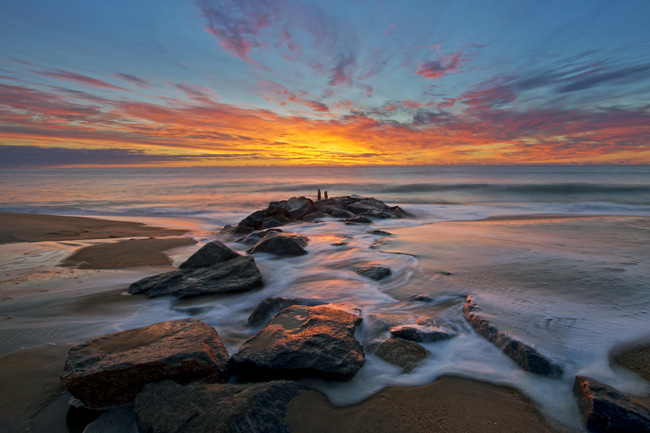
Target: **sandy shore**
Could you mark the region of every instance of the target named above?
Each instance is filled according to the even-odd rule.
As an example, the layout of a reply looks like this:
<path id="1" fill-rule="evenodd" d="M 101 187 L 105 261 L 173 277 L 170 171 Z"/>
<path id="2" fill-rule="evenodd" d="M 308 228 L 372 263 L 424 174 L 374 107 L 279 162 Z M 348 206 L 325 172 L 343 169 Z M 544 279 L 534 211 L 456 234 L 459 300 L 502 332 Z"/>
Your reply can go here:
<path id="1" fill-rule="evenodd" d="M 52 215 L 12 213 L 0 212 L 0 244 L 8 243 L 96 239 L 106 239 L 110 238 L 179 236 L 185 234 L 186 230 L 173 229 L 151 226 L 135 222 L 115 221 L 82 217 L 58 216 Z"/>

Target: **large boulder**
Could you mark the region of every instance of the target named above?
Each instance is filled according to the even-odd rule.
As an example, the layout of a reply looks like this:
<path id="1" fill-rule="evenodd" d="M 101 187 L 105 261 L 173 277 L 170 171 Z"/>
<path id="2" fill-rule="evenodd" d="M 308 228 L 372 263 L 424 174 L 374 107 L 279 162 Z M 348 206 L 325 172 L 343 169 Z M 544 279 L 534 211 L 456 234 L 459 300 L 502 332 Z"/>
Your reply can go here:
<path id="1" fill-rule="evenodd" d="M 215 240 L 206 244 L 197 251 L 178 267 L 182 269 L 189 268 L 202 268 L 210 266 L 240 257 L 240 254 L 234 251 L 221 242 Z"/>
<path id="2" fill-rule="evenodd" d="M 307 198 L 303 197 L 291 197 L 287 202 L 287 213 L 289 218 L 293 220 L 302 220 L 306 214 L 312 213 L 315 210 L 313 206 L 313 201 Z"/>
<path id="3" fill-rule="evenodd" d="M 522 368 L 533 373 L 553 377 L 560 377 L 563 373 L 562 368 L 547 356 L 543 354 L 537 349 L 508 334 L 498 329 L 497 326 L 488 320 L 488 316 L 481 313 L 481 310 L 473 296 L 468 296 L 463 307 L 464 317 L 476 331 L 479 334 L 500 348 L 502 352 L 508 356 Z"/>
<path id="4" fill-rule="evenodd" d="M 309 298 L 294 298 L 272 297 L 268 297 L 263 299 L 250 315 L 248 319 L 248 325 L 253 326 L 258 326 L 269 320 L 273 315 L 290 306 L 297 305 L 305 305 L 310 306 L 321 305 L 327 303 L 317 299 Z"/>
<path id="5" fill-rule="evenodd" d="M 64 388 L 90 408 L 98 408 L 112 406 L 131 402 L 146 384 L 166 379 L 170 379 L 183 383 L 201 379 L 217 382 L 228 379 L 228 354 L 216 330 L 205 323 L 191 318 L 160 323 L 107 335 L 87 342 L 70 349 L 61 377 L 61 383 Z"/>
<path id="6" fill-rule="evenodd" d="M 378 281 L 391 275 L 392 271 L 388 267 L 380 265 L 375 264 L 371 264 L 366 266 L 360 267 L 355 269 L 355 272 L 360 275 L 373 280 Z"/>
<path id="7" fill-rule="evenodd" d="M 305 248 L 309 240 L 306 236 L 290 233 L 281 233 L 272 231 L 268 231 L 266 235 L 259 240 L 254 246 L 246 251 L 250 254 L 261 252 L 284 256 L 298 256 L 307 254 Z"/>
<path id="8" fill-rule="evenodd" d="M 650 432 L 650 410 L 633 403 L 627 397 L 616 390 L 589 377 L 577 376 L 574 382 L 573 392 L 576 397 L 583 420 L 587 429 L 594 433 Z"/>
<path id="9" fill-rule="evenodd" d="M 168 380 L 148 385 L 136 398 L 134 407 L 138 420 L 144 431 L 159 433 L 204 433 L 208 432 L 231 433 L 245 433 L 249 432 L 270 433 L 290 432 L 289 426 L 284 422 L 287 404 L 297 396 L 301 387 L 296 382 L 282 381 L 248 384 L 210 384 L 196 383 L 184 386 Z"/>
<path id="10" fill-rule="evenodd" d="M 362 345 L 354 338 L 355 329 L 362 321 L 360 315 L 348 312 L 329 304 L 320 306 L 304 306 L 294 305 L 283 310 L 274 317 L 267 326 L 247 340 L 230 360 L 233 372 L 242 376 L 258 379 L 296 379 L 313 376 L 331 380 L 350 380 L 365 363 L 365 356 Z"/>
<path id="11" fill-rule="evenodd" d="M 253 257 L 247 256 L 242 256 L 206 268 L 184 269 L 144 278 L 130 285 L 128 292 L 132 294 L 144 293 L 149 297 L 154 297 L 170 295 L 180 298 L 221 293 L 235 293 L 249 291 L 262 286 L 262 276 L 256 265 Z"/>
<path id="12" fill-rule="evenodd" d="M 427 353 L 426 349 L 417 343 L 399 338 L 391 338 L 382 343 L 378 348 L 375 354 L 381 359 L 389 363 L 402 368 L 405 373 L 410 373 L 421 361 L 427 357 Z"/>

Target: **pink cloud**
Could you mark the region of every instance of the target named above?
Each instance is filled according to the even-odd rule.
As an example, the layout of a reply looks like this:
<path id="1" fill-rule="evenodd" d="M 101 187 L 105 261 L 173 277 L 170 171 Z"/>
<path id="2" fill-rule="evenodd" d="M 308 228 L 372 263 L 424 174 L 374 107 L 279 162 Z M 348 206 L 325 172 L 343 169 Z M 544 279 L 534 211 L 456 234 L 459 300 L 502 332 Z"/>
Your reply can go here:
<path id="1" fill-rule="evenodd" d="M 122 73 L 115 73 L 113 75 L 126 81 L 141 88 L 149 88 L 151 87 L 150 83 L 143 79 L 133 75 Z"/>
<path id="2" fill-rule="evenodd" d="M 453 53 L 446 56 L 442 56 L 440 60 L 435 60 L 427 62 L 421 62 L 417 69 L 416 73 L 422 77 L 435 79 L 451 73 L 459 73 L 462 62 L 466 61 L 467 59 L 463 57 L 463 54 L 460 50 L 459 52 Z"/>
<path id="3" fill-rule="evenodd" d="M 49 69 L 41 72 L 34 72 L 37 74 L 51 78 L 79 83 L 98 88 L 104 88 L 108 89 L 126 91 L 130 91 L 122 87 L 116 86 L 107 82 L 73 72 L 56 69 Z"/>

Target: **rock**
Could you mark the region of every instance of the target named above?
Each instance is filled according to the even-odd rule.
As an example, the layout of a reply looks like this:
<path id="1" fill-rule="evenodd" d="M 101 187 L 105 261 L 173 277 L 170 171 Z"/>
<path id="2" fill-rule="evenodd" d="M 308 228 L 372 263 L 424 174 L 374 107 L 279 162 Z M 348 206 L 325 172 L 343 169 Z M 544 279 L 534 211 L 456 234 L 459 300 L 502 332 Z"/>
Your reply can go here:
<path id="1" fill-rule="evenodd" d="M 298 256 L 307 254 L 305 248 L 309 240 L 306 236 L 289 233 L 268 232 L 265 236 L 246 252 L 253 254 L 260 252 L 268 253 L 285 256 Z"/>
<path id="2" fill-rule="evenodd" d="M 312 222 L 316 220 L 328 217 L 328 215 L 320 211 L 316 210 L 316 211 L 310 213 L 304 216 L 302 220 L 306 222 Z"/>
<path id="3" fill-rule="evenodd" d="M 377 249 L 382 247 L 383 246 L 387 243 L 388 239 L 384 237 L 376 240 L 368 247 L 371 249 Z"/>
<path id="4" fill-rule="evenodd" d="M 84 428 L 83 433 L 138 433 L 137 421 L 135 413 L 131 406 L 122 406 L 102 413 L 96 420 L 89 424 Z"/>
<path id="5" fill-rule="evenodd" d="M 380 345 L 375 354 L 380 358 L 389 363 L 402 368 L 406 373 L 410 373 L 427 355 L 426 349 L 420 345 L 412 341 L 408 341 L 400 338 L 391 338 Z"/>
<path id="6" fill-rule="evenodd" d="M 355 330 L 362 320 L 360 316 L 335 308 L 331 305 L 305 306 L 294 305 L 283 310 L 274 317 L 267 326 L 247 340 L 230 360 L 233 371 L 242 376 L 257 379 L 296 379 L 313 376 L 329 380 L 350 380 L 365 363 L 365 356 L 362 346 L 354 337 Z"/>
<path id="7" fill-rule="evenodd" d="M 494 344 L 522 368 L 533 373 L 553 377 L 560 377 L 563 373 L 562 368 L 546 356 L 542 354 L 535 348 L 506 333 L 501 331 L 483 315 L 475 300 L 472 296 L 468 296 L 463 307 L 463 312 L 466 319 L 479 334 Z"/>
<path id="8" fill-rule="evenodd" d="M 351 224 L 371 224 L 372 220 L 364 216 L 357 216 L 353 217 L 344 219 L 344 222 Z"/>
<path id="9" fill-rule="evenodd" d="M 234 242 L 241 243 L 247 245 L 253 245 L 260 241 L 267 233 L 272 232 L 281 233 L 284 231 L 281 229 L 273 228 L 262 231 L 258 231 L 238 239 Z"/>
<path id="10" fill-rule="evenodd" d="M 416 294 L 418 295 L 413 295 L 408 297 L 401 302 L 405 302 L 403 303 L 411 302 L 425 302 L 430 303 L 428 302 L 433 302 L 434 299 L 424 294 Z"/>
<path id="11" fill-rule="evenodd" d="M 360 267 L 355 269 L 355 272 L 360 275 L 373 280 L 378 281 L 391 275 L 392 271 L 387 267 L 379 265 L 367 265 L 369 266 Z"/>
<path id="12" fill-rule="evenodd" d="M 268 212 L 264 211 L 256 211 L 242 220 L 238 225 L 240 227 L 249 227 L 253 229 L 259 230 L 265 218 L 272 216 Z"/>
<path id="13" fill-rule="evenodd" d="M 163 381 L 153 384 L 147 385 L 135 400 L 135 411 L 144 431 L 159 433 L 205 433 L 209 432 L 230 433 L 243 433 L 250 432 L 263 433 L 290 432 L 289 426 L 284 422 L 287 404 L 298 395 L 301 386 L 294 382 L 283 381 L 249 384 L 208 384 L 198 383 L 182 386 L 172 381 Z"/>
<path id="14" fill-rule="evenodd" d="M 242 226 L 234 227 L 230 225 L 225 225 L 218 233 L 219 235 L 224 236 L 235 236 L 240 235 L 238 236 L 250 234 L 255 229 L 249 227 Z"/>
<path id="15" fill-rule="evenodd" d="M 315 210 L 313 206 L 313 201 L 304 197 L 291 197 L 287 202 L 287 209 L 288 217 L 293 220 L 302 220 L 305 215 L 311 213 Z"/>
<path id="16" fill-rule="evenodd" d="M 392 233 L 386 231 L 380 230 L 368 230 L 367 233 L 370 234 L 380 236 L 392 236 Z"/>
<path id="17" fill-rule="evenodd" d="M 336 218 L 348 218 L 353 217 L 356 215 L 352 212 L 337 206 L 326 206 L 322 208 L 322 212 Z"/>
<path id="18" fill-rule="evenodd" d="M 285 224 L 275 217 L 266 217 L 262 222 L 260 229 L 263 229 L 262 230 L 281 226 Z"/>
<path id="19" fill-rule="evenodd" d="M 293 305 L 305 305 L 310 306 L 321 305 L 326 303 L 317 299 L 307 298 L 294 298 L 272 297 L 267 297 L 258 305 L 248 318 L 248 326 L 258 326 L 267 321 L 272 316 L 286 308 Z"/>
<path id="20" fill-rule="evenodd" d="M 391 334 L 404 339 L 417 342 L 435 342 L 449 339 L 457 335 L 455 332 L 447 330 L 438 326 L 427 326 L 416 324 L 410 324 L 408 325 L 402 325 L 394 327 L 390 329 Z"/>
<path id="21" fill-rule="evenodd" d="M 179 266 L 180 269 L 191 268 L 200 268 L 207 267 L 226 261 L 234 259 L 241 256 L 239 254 L 228 247 L 220 241 L 213 241 L 206 244 Z"/>
<path id="22" fill-rule="evenodd" d="M 262 286 L 262 276 L 256 265 L 253 257 L 247 256 L 240 257 L 205 268 L 179 270 L 142 279 L 130 285 L 128 292 L 132 294 L 144 293 L 149 297 L 153 297 L 171 295 L 179 298 L 220 293 L 235 293 L 249 291 Z"/>
<path id="23" fill-rule="evenodd" d="M 650 432 L 650 411 L 645 408 L 634 403 L 618 391 L 591 378 L 577 375 L 574 382 L 573 392 L 576 397 L 586 428 L 593 433 L 625 432 Z"/>
<path id="24" fill-rule="evenodd" d="M 70 349 L 61 377 L 61 383 L 64 388 L 90 408 L 98 408 L 112 406 L 131 402 L 147 383 L 170 379 L 180 382 L 188 382 L 200 379 L 206 379 L 212 381 L 225 381 L 228 377 L 228 354 L 215 329 L 205 323 L 191 318 L 160 323 L 107 335 L 87 342 Z"/>

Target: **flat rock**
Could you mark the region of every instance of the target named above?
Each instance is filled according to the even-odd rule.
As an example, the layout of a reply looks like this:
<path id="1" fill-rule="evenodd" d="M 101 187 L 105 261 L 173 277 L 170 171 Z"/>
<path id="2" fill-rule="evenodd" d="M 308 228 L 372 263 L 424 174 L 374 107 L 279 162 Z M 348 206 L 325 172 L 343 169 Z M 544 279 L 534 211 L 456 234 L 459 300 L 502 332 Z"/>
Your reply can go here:
<path id="1" fill-rule="evenodd" d="M 586 428 L 590 431 L 595 433 L 650 432 L 650 410 L 633 403 L 627 397 L 616 390 L 589 377 L 577 376 L 574 382 L 573 392 L 576 397 Z"/>
<path id="2" fill-rule="evenodd" d="M 365 216 L 354 216 L 356 217 L 347 218 L 343 221 L 351 224 L 371 224 L 372 220 Z"/>
<path id="3" fill-rule="evenodd" d="M 367 233 L 370 234 L 380 236 L 392 236 L 392 233 L 386 231 L 380 230 L 368 230 Z"/>
<path id="4" fill-rule="evenodd" d="M 392 271 L 387 266 L 377 265 L 373 264 L 373 265 L 364 266 L 355 269 L 355 272 L 360 275 L 373 280 L 378 281 L 391 275 Z"/>
<path id="5" fill-rule="evenodd" d="M 321 305 L 327 303 L 317 299 L 309 298 L 294 298 L 272 297 L 267 297 L 260 302 L 260 303 L 251 314 L 248 319 L 248 325 L 253 326 L 258 326 L 269 320 L 273 315 L 290 306 L 295 305 L 305 305 L 310 306 Z"/>
<path id="6" fill-rule="evenodd" d="M 206 244 L 197 251 L 178 267 L 182 269 L 189 268 L 202 268 L 207 267 L 240 257 L 240 254 L 239 254 L 228 247 L 223 243 L 215 240 Z"/>
<path id="7" fill-rule="evenodd" d="M 382 343 L 378 348 L 375 354 L 380 358 L 389 363 L 402 368 L 405 373 L 410 373 L 421 361 L 427 357 L 427 353 L 426 349 L 417 343 L 399 338 L 392 338 Z"/>
<path id="8" fill-rule="evenodd" d="M 365 363 L 365 356 L 362 346 L 354 337 L 355 328 L 361 323 L 362 319 L 351 306 L 345 311 L 330 304 L 319 306 L 304 306 L 294 305 L 283 310 L 274 317 L 267 326 L 247 340 L 230 360 L 233 371 L 242 376 L 257 379 L 297 379 L 312 376 L 330 380 L 350 380 Z"/>
<path id="9" fill-rule="evenodd" d="M 487 316 L 482 313 L 473 296 L 468 296 L 463 307 L 464 317 L 477 332 L 479 334 L 498 347 L 505 354 L 518 364 L 522 368 L 533 373 L 553 377 L 560 377 L 563 373 L 562 368 L 549 358 L 541 353 L 535 348 L 500 330 L 492 323 L 488 320 Z"/>
<path id="10" fill-rule="evenodd" d="M 447 330 L 438 326 L 426 326 L 418 324 L 410 324 L 406 325 L 402 325 L 391 328 L 390 331 L 394 336 L 408 340 L 418 342 L 436 342 L 446 340 L 452 338 L 457 335 L 455 332 Z"/>
<path id="11" fill-rule="evenodd" d="M 132 294 L 144 293 L 149 297 L 153 297 L 171 295 L 180 298 L 221 293 L 235 293 L 249 291 L 262 286 L 262 276 L 256 265 L 253 257 L 247 256 L 241 256 L 234 259 L 204 268 L 190 269 L 184 269 L 145 278 L 130 285 L 128 292 Z"/>
<path id="12" fill-rule="evenodd" d="M 206 379 L 212 381 L 225 381 L 228 377 L 228 354 L 216 330 L 205 323 L 191 318 L 160 323 L 107 335 L 87 342 L 70 349 L 61 377 L 61 383 L 64 388 L 90 408 L 98 408 L 112 406 L 131 402 L 147 383 L 170 379 L 180 382 L 188 382 L 200 379 Z"/>
<path id="13" fill-rule="evenodd" d="M 135 400 L 134 408 L 143 431 L 159 433 L 205 433 L 209 432 L 230 433 L 289 433 L 291 428 L 284 422 L 287 404 L 298 395 L 301 386 L 294 382 L 282 381 L 248 384 L 210 384 L 196 383 L 183 386 L 168 380 L 146 386 Z"/>
<path id="14" fill-rule="evenodd" d="M 305 248 L 309 240 L 306 236 L 290 233 L 266 232 L 268 233 L 247 251 L 250 254 L 261 252 L 284 256 L 298 256 L 307 254 Z"/>

